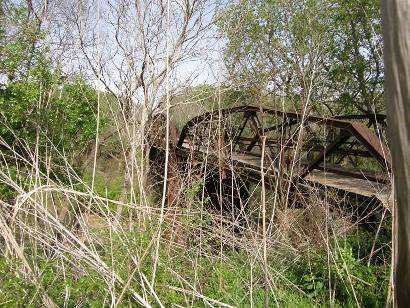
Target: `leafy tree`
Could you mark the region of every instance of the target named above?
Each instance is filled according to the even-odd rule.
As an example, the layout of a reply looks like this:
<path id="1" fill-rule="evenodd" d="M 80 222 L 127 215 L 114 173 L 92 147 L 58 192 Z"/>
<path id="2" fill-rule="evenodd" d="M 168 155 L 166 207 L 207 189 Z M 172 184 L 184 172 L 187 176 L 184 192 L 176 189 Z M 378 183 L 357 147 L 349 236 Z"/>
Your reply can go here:
<path id="1" fill-rule="evenodd" d="M 256 88 L 260 91 L 276 96 L 285 96 L 299 109 L 303 106 L 312 105 L 319 113 L 329 109 L 332 113 L 345 112 L 361 112 L 380 111 L 382 107 L 381 101 L 383 77 L 383 65 L 380 59 L 380 18 L 377 6 L 378 1 L 372 0 L 361 1 L 353 0 L 342 1 L 336 0 L 309 0 L 305 1 L 273 0 L 254 1 L 246 0 L 228 6 L 220 13 L 219 26 L 221 33 L 227 40 L 225 51 L 225 61 L 229 74 L 238 84 Z"/>
<path id="2" fill-rule="evenodd" d="M 6 143 L 13 145 L 22 140 L 31 145 L 40 135 L 43 145 L 50 141 L 57 150 L 63 150 L 67 153 L 83 148 L 85 143 L 94 138 L 95 132 L 95 120 L 97 92 L 80 77 L 67 79 L 58 67 L 53 67 L 47 56 L 47 49 L 40 44 L 44 34 L 39 29 L 38 22 L 30 20 L 27 6 L 8 1 L 0 1 L 0 75 L 3 83 L 0 89 L 0 133 Z"/>
<path id="3" fill-rule="evenodd" d="M 383 71 L 381 27 L 380 5 L 379 1 L 371 0 L 358 1 L 356 0 L 349 0 L 347 1 L 335 1 L 331 26 L 332 31 L 332 38 L 330 42 L 332 49 L 332 56 L 329 71 L 329 84 L 333 86 L 331 91 L 339 94 L 336 100 L 346 111 L 355 111 L 355 109 L 365 113 L 379 112 L 385 109 L 382 101 L 384 76 Z"/>
<path id="4" fill-rule="evenodd" d="M 48 145 L 59 151 L 71 154 L 84 148 L 89 141 L 95 138 L 97 98 L 97 92 L 82 79 L 78 78 L 70 82 L 61 83 L 62 76 L 58 71 L 53 73 L 46 68 L 36 66 L 29 72 L 29 81 L 10 82 L 5 88 L 0 90 L 0 134 L 6 143 L 10 145 L 19 145 L 22 141 L 32 147 L 40 136 L 40 148 L 45 150 Z"/>
<path id="5" fill-rule="evenodd" d="M 4 0 L 0 2 L 0 69 L 1 81 L 3 85 L 8 82 L 11 82 L 25 78 L 31 66 L 35 63 L 35 59 L 39 54 L 39 50 L 36 45 L 43 36 L 36 21 L 29 20 L 29 16 L 27 6 L 17 4 L 11 1 Z"/>
<path id="6" fill-rule="evenodd" d="M 36 153 L 40 169 L 46 169 L 45 165 L 53 167 L 51 172 L 54 176 L 59 174 L 58 167 L 64 158 L 78 167 L 78 154 L 83 153 L 90 141 L 94 140 L 96 132 L 97 91 L 92 87 L 80 76 L 70 77 L 65 76 L 58 67 L 53 66 L 47 55 L 47 50 L 36 43 L 41 40 L 43 34 L 38 31 L 37 25 L 30 22 L 26 17 L 27 7 L 8 3 L 8 6 L 1 5 L 0 40 L 0 76 L 3 83 L 0 87 L 0 148 L 2 155 L 0 163 L 0 171 L 7 170 L 7 174 L 14 170 L 20 170 L 25 167 L 18 162 L 10 158 L 16 152 L 27 158 L 27 150 Z M 11 194 L 9 188 L 0 183 L 0 196 L 10 199 Z M 16 177 L 25 173 L 19 172 Z M 7 23 L 13 19 L 13 23 Z"/>

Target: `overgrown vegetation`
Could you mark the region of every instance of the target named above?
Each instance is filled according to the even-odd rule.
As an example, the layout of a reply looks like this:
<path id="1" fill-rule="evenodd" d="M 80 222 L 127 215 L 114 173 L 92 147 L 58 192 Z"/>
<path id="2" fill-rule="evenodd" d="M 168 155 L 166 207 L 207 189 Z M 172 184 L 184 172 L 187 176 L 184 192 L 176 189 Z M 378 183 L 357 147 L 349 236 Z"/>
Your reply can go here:
<path id="1" fill-rule="evenodd" d="M 129 290 L 133 290 L 141 294 L 146 289 L 148 302 L 154 304 L 159 301 L 165 306 L 173 305 L 194 306 L 218 305 L 218 302 L 236 306 L 264 306 L 263 270 L 260 262 L 250 253 L 243 251 L 227 250 L 221 259 L 211 246 L 202 245 L 202 254 L 198 256 L 198 251 L 173 247 L 172 242 L 164 243 L 161 249 L 154 294 L 149 291 L 149 282 L 152 275 L 153 254 L 152 237 L 155 224 L 152 220 L 143 232 L 134 231 L 121 234 L 112 234 L 101 227 L 93 230 L 93 236 L 100 239 L 96 248 L 99 255 L 108 266 L 125 280 L 134 275 L 140 276 L 128 286 L 128 290 L 104 277 L 94 268 L 67 254 L 65 260 L 55 256 L 40 255 L 36 258 L 32 257 L 29 262 L 38 265 L 39 279 L 36 283 L 29 283 L 20 271 L 21 265 L 18 260 L 2 258 L 0 263 L 1 283 L 0 303 L 4 305 L 15 306 L 31 303 L 36 306 L 41 304 L 42 296 L 40 290 L 45 290 L 58 306 L 97 306 L 112 301 L 113 293 L 117 300 L 123 296 L 120 306 L 136 304 Z M 358 248 L 355 237 L 348 239 L 337 239 L 332 245 L 334 249 L 331 261 L 327 260 L 325 251 L 312 249 L 297 257 L 295 262 L 294 255 L 279 261 L 273 257 L 269 259 L 269 267 L 273 274 L 272 278 L 276 287 L 270 294 L 269 301 L 272 305 L 295 307 L 323 305 L 380 307 L 385 305 L 389 278 L 389 266 L 378 264 L 367 265 L 354 254 Z M 145 256 L 137 262 L 131 257 L 145 251 Z M 32 248 L 28 245 L 25 252 L 29 255 Z M 189 228 L 192 224 L 188 224 L 184 227 Z M 168 224 L 167 231 L 171 230 Z"/>
<path id="2" fill-rule="evenodd" d="M 203 29 L 197 29 L 206 11 L 208 1 L 186 1 L 187 8 L 170 16 L 183 21 L 168 32 L 181 34 L 174 41 L 165 35 L 166 10 L 162 2 L 142 15 L 137 5 L 136 11 L 128 12 L 130 6 L 97 8 L 110 12 L 97 19 L 112 18 L 113 10 L 119 17 L 103 26 L 87 24 L 94 11 L 84 3 L 76 6 L 50 5 L 65 19 L 57 23 L 46 19 L 47 9 L 39 2 L 0 1 L 0 307 L 47 306 L 75 307 L 128 306 L 245 307 L 281 306 L 288 307 L 347 306 L 382 307 L 390 304 L 391 222 L 387 210 L 369 226 L 354 219 L 355 211 L 342 211 L 348 199 L 327 192 L 309 191 L 309 201 L 298 208 L 283 201 L 272 190 L 263 202 L 261 185 L 250 186 L 238 219 L 221 200 L 217 206 L 206 190 L 208 166 L 194 157 L 181 171 L 168 168 L 170 182 L 180 185 L 173 193 L 177 196 L 172 204 L 156 187 L 164 188 L 150 174 L 154 166 L 149 160 L 150 142 L 162 132 L 151 123 L 156 114 L 170 110 L 172 120 L 181 128 L 191 118 L 203 112 L 247 104 L 328 114 L 382 111 L 383 64 L 380 59 L 380 16 L 375 1 L 246 1 L 230 4 L 218 11 L 217 26 L 227 41 L 224 52 L 230 84 L 185 86 L 170 94 L 174 65 L 195 48 L 192 36 L 201 37 Z M 84 56 L 83 62 L 68 54 L 81 63 L 80 70 L 56 62 L 54 44 L 57 39 L 68 40 L 56 50 L 63 52 L 77 43 Z M 116 22 L 115 43 L 109 42 L 109 57 L 103 53 L 102 32 L 109 31 Z M 267 205 L 268 229 L 262 231 L 261 204 Z M 62 26 L 65 22 L 80 32 L 75 43 L 70 29 Z M 144 24 L 126 29 L 129 20 Z M 233 190 L 224 197 L 230 201 L 236 196 Z M 134 47 L 141 39 L 141 54 Z M 105 67 L 104 60 L 115 63 Z M 143 37 L 134 38 L 134 31 Z"/>

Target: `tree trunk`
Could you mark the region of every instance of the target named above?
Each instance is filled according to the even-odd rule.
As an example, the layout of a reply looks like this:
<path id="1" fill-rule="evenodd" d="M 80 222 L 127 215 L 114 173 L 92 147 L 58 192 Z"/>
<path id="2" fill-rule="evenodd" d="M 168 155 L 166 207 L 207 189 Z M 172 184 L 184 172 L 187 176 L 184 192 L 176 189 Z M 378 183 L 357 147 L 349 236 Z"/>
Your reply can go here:
<path id="1" fill-rule="evenodd" d="M 410 303 L 410 0 L 382 0 L 382 18 L 384 45 L 385 71 L 386 99 L 389 130 L 389 140 L 392 156 L 396 197 L 395 217 L 396 224 L 394 228 L 397 233 L 397 250 L 394 254 L 395 260 L 394 287 L 396 304 L 400 307 L 407 307 Z"/>

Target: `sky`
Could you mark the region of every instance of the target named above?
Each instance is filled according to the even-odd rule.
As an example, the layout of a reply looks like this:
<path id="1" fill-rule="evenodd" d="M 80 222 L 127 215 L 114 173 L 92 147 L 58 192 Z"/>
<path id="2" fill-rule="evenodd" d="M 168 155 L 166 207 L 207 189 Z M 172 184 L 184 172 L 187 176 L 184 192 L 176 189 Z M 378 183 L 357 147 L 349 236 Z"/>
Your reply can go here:
<path id="1" fill-rule="evenodd" d="M 121 20 L 121 32 L 118 37 L 126 52 L 120 48 L 117 40 L 114 23 L 117 19 L 113 12 L 120 7 L 118 0 L 99 0 L 90 3 L 87 12 L 88 16 L 82 21 L 84 28 L 92 32 L 85 36 L 93 42 L 86 50 L 91 64 L 96 66 L 103 62 L 110 63 L 106 68 L 105 76 L 111 88 L 119 88 L 113 85 L 121 78 L 120 74 L 130 68 L 129 60 L 125 61 L 123 56 L 127 52 L 134 53 L 131 58 L 137 69 L 134 75 L 139 75 L 139 70 L 142 62 L 141 53 L 138 49 L 142 39 L 139 29 L 137 18 L 132 8 L 130 10 L 130 15 Z M 172 72 L 173 84 L 187 85 L 194 86 L 204 84 L 213 84 L 222 82 L 226 77 L 222 54 L 224 40 L 218 37 L 216 26 L 210 26 L 201 36 L 188 59 L 177 63 L 176 67 Z M 67 53 L 61 63 L 67 71 L 74 70 L 86 70 L 91 79 L 94 74 L 94 83 L 100 91 L 105 89 L 104 85 L 95 78 L 95 74 L 87 64 L 79 45 L 79 38 L 78 29 L 70 23 L 66 25 L 59 25 L 58 36 L 62 33 L 72 41 L 73 50 Z M 158 43 L 157 50 L 149 50 L 150 57 L 155 59 L 156 69 L 165 63 L 164 58 L 166 47 L 167 34 L 161 33 L 157 36 L 164 41 Z M 217 9 L 222 3 L 207 1 L 203 8 L 202 23 L 207 24 L 211 23 Z M 170 10 L 171 22 L 176 22 L 181 16 L 178 1 L 172 0 Z M 156 17 L 159 1 L 154 1 L 155 5 L 148 9 L 147 19 Z M 170 40 L 175 39 L 177 30 L 173 27 L 169 34 Z M 146 28 L 147 33 L 155 31 L 155 22 Z M 60 46 L 56 44 L 56 52 L 66 52 Z M 51 25 L 56 21 L 50 20 Z M 164 6 L 169 2 L 164 1 Z M 149 2 L 142 0 L 143 3 Z"/>

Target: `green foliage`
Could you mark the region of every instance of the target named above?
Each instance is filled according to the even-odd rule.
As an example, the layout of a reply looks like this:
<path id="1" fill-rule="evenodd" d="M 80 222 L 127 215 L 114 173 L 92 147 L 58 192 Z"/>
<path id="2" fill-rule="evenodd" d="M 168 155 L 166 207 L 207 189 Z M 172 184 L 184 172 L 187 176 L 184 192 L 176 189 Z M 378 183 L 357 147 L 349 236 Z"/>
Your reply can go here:
<path id="1" fill-rule="evenodd" d="M 42 295 L 45 291 L 58 306 L 64 306 L 67 294 L 67 303 L 68 307 L 74 307 L 80 304 L 86 307 L 98 307 L 104 300 L 107 293 L 104 280 L 97 274 L 91 270 L 86 274 L 68 269 L 65 274 L 57 261 L 41 260 L 38 262 L 41 273 L 39 285 L 31 281 L 18 271 L 22 268 L 20 263 L 15 260 L 8 260 L 1 258 L 0 261 L 0 306 L 5 307 L 20 307 L 29 305 L 38 307 L 42 305 Z"/>
<path id="2" fill-rule="evenodd" d="M 352 248 L 352 252 L 356 259 L 360 260 L 365 263 L 369 261 L 369 257 L 371 256 L 370 260 L 372 264 L 391 264 L 391 233 L 392 223 L 391 218 L 385 218 L 382 223 L 380 230 L 376 238 L 375 233 L 376 228 L 370 231 L 361 230 L 354 234 L 347 236 L 344 240 L 348 246 Z"/>
<path id="3" fill-rule="evenodd" d="M 27 78 L 27 72 L 35 62 L 37 57 L 42 55 L 36 47 L 36 44 L 43 36 L 39 29 L 38 25 L 36 21 L 29 20 L 28 15 L 28 10 L 27 6 L 18 4 L 5 0 L 0 3 L 0 9 L 2 14 L 0 16 L 0 75 L 5 75 L 10 82 L 25 79 Z"/>
<path id="4" fill-rule="evenodd" d="M 97 174 L 95 179 L 94 186 L 94 190 L 99 196 L 113 200 L 118 200 L 123 190 L 123 180 L 124 182 L 123 176 L 117 175 L 110 178 L 103 174 Z M 90 187 L 92 180 L 92 170 L 87 170 L 84 174 L 83 179 L 87 186 Z"/>
<path id="5" fill-rule="evenodd" d="M 230 76 L 236 83 L 280 96 L 287 95 L 287 100 L 296 105 L 292 108 L 300 109 L 308 98 L 317 112 L 328 112 L 330 108 L 335 113 L 343 112 L 347 113 L 381 111 L 383 106 L 381 97 L 383 93 L 383 63 L 381 55 L 381 36 L 379 2 L 375 0 L 358 1 L 354 0 L 341 1 L 337 0 L 311 0 L 307 1 L 273 0 L 256 1 L 247 0 L 228 5 L 220 14 L 218 21 L 221 35 L 228 40 L 224 51 L 225 61 Z"/>
<path id="6" fill-rule="evenodd" d="M 25 155 L 28 151 L 37 152 L 39 160 L 39 169 L 44 172 L 47 164 L 52 167 L 50 177 L 57 178 L 61 181 L 66 181 L 66 171 L 58 166 L 64 166 L 64 159 L 73 164 L 74 167 L 78 166 L 79 161 L 75 159 L 79 153 L 83 153 L 90 141 L 94 140 L 96 131 L 96 120 L 97 96 L 96 91 L 80 79 L 68 84 L 60 85 L 54 83 L 61 75 L 53 76 L 50 71 L 46 71 L 47 76 L 50 77 L 50 83 L 47 88 L 42 88 L 45 79 L 34 77 L 31 81 L 10 83 L 5 89 L 0 89 L 0 135 L 5 142 L 13 150 L 2 148 L 2 152 L 11 154 L 12 151 Z M 19 169 L 19 178 L 24 183 L 22 170 L 31 166 L 24 167 L 21 162 L 10 160 L 5 170 L 6 174 L 10 174 L 9 168 Z M 14 189 L 4 183 L 0 183 L 0 197 L 9 200 L 15 195 Z M 35 71 L 33 76 L 39 72 Z"/>
<path id="7" fill-rule="evenodd" d="M 124 182 L 124 176 L 113 172 L 111 175 L 105 174 L 98 169 L 94 181 L 94 192 L 101 197 L 109 200 L 116 201 L 120 201 L 120 197 L 121 197 L 124 190 L 123 188 Z M 104 205 L 92 203 L 90 209 L 95 213 L 102 215 L 106 215 L 110 213 L 114 213 L 118 211 L 118 204 L 108 201 Z M 86 169 L 84 172 L 82 179 L 85 185 L 78 185 L 79 188 L 85 191 L 91 187 L 92 179 L 92 170 Z M 125 216 L 128 214 L 128 207 L 123 207 L 121 214 Z M 138 196 L 137 191 L 134 191 L 136 196 Z"/>
<path id="8" fill-rule="evenodd" d="M 343 106 L 347 112 L 354 111 L 355 108 L 363 112 L 371 112 L 384 110 L 383 102 L 382 98 L 384 77 L 383 71 L 381 21 L 380 2 L 376 0 L 366 0 L 362 1 L 351 0 L 347 1 L 334 1 L 334 7 L 332 21 L 329 28 L 332 32 L 332 40 L 329 42 L 332 49 L 332 57 L 333 65 L 329 66 L 330 79 L 333 83 L 333 87 L 343 85 L 343 91 L 341 91 L 338 100 L 339 104 Z"/>
<path id="9" fill-rule="evenodd" d="M 323 253 L 313 253 L 296 266 L 293 267 L 293 271 L 287 273 L 288 278 L 302 289 L 308 296 L 316 301 L 326 303 L 329 299 L 329 294 L 334 293 L 336 302 L 342 306 L 356 306 L 356 299 L 360 306 L 371 307 L 378 307 L 385 306 L 386 302 L 389 277 L 389 266 L 371 264 L 369 266 L 354 256 L 353 249 L 347 241 L 341 246 L 336 243 L 329 260 Z"/>
<path id="10" fill-rule="evenodd" d="M 202 196 L 203 187 L 203 183 L 200 181 L 191 183 L 185 190 L 186 202 L 187 206 L 182 208 L 181 223 L 188 231 L 191 226 L 195 226 L 202 231 L 206 231 L 212 228 L 212 214 L 205 209 L 209 206 L 211 200 L 209 196 Z M 199 245 L 203 245 L 207 250 L 209 247 L 209 242 L 207 237 L 200 238 L 195 236 L 193 236 L 188 239 L 189 245 L 194 246 Z"/>
<path id="11" fill-rule="evenodd" d="M 4 201 L 13 200 L 16 196 L 16 191 L 2 181 L 0 179 L 0 199 Z M 18 183 L 21 177 L 18 173 L 16 168 L 12 165 L 8 170 L 7 174 L 8 174 L 11 179 Z"/>
<path id="12" fill-rule="evenodd" d="M 239 4 L 232 4 L 220 14 L 220 22 L 219 27 L 223 35 L 229 40 L 225 50 L 225 61 L 230 75 L 237 81 L 250 87 L 255 87 L 260 90 L 264 90 L 268 87 L 285 91 L 289 98 L 293 100 L 302 94 L 301 88 L 305 87 L 303 78 L 313 77 L 313 67 L 305 71 L 314 64 L 315 56 L 309 57 L 314 49 L 321 48 L 321 55 L 326 56 L 328 51 L 322 41 L 327 39 L 326 29 L 328 21 L 329 5 L 326 1 L 317 1 L 311 0 L 302 2 L 281 0 L 283 1 L 243 1 Z"/>
<path id="13" fill-rule="evenodd" d="M 76 157 L 87 149 L 87 145 L 95 138 L 96 130 L 97 92 L 81 77 L 67 79 L 62 73 L 59 67 L 53 65 L 47 55 L 47 50 L 38 43 L 45 36 L 41 32 L 37 23 L 28 17 L 28 9 L 26 5 L 5 1 L 0 3 L 0 9 L 2 13 L 0 17 L 0 79 L 4 83 L 0 85 L 0 134 L 3 145 L 0 150 L 6 155 L 0 168 L 14 180 L 18 178 L 21 183 L 25 182 L 23 174 L 32 167 L 23 160 L 17 161 L 10 158 L 16 153 L 26 158 L 27 153 L 36 153 L 40 170 L 45 172 L 46 166 L 51 167 L 50 177 L 66 181 L 67 175 L 60 166 L 65 166 L 65 159 L 75 167 L 80 164 Z M 15 194 L 14 190 L 8 182 L 3 180 L 0 184 L 0 197 L 9 200 L 13 198 Z M 19 170 L 19 177 L 15 176 L 11 170 Z M 100 124 L 105 124 L 103 119 Z"/>
<path id="14" fill-rule="evenodd" d="M 46 131 L 50 131 L 47 137 L 52 138 L 52 142 L 63 145 L 66 151 L 77 151 L 84 148 L 87 143 L 95 138 L 96 130 L 97 94 L 95 90 L 91 87 L 82 79 L 75 80 L 75 82 L 63 85 L 60 90 L 59 97 L 52 97 L 50 104 L 50 110 L 40 110 L 46 113 L 48 119 L 44 124 Z M 102 127 L 104 123 L 102 120 L 100 124 Z"/>
<path id="15" fill-rule="evenodd" d="M 0 258 L 0 307 L 14 307 L 23 306 L 28 303 L 29 303 L 31 299 L 30 294 L 35 293 L 35 286 L 32 284 L 20 274 L 18 274 L 19 267 L 19 263 L 13 260 L 8 259 L 4 258 Z"/>
<path id="16" fill-rule="evenodd" d="M 83 149 L 86 144 L 95 137 L 95 129 L 96 125 L 95 116 L 97 103 L 96 92 L 81 79 L 69 84 L 48 88 L 42 88 L 40 82 L 44 81 L 40 78 L 39 82 L 34 81 L 28 82 L 18 82 L 9 84 L 6 89 L 0 90 L 0 100 L 1 120 L 0 133 L 9 145 L 15 144 L 20 140 L 32 145 L 36 140 L 37 134 L 41 136 L 42 146 L 50 142 L 60 151 L 64 150 L 70 153 L 76 150 Z"/>
<path id="17" fill-rule="evenodd" d="M 29 19 L 26 6 L 8 2 L 0 5 L 3 13 L 0 19 L 0 74 L 6 82 L 0 88 L 0 134 L 9 146 L 21 145 L 32 147 L 35 142 L 40 141 L 40 151 L 53 150 L 63 152 L 69 157 L 73 152 L 84 149 L 87 143 L 95 137 L 97 97 L 97 92 L 80 77 L 65 83 L 64 77 L 59 68 L 53 66 L 47 56 L 47 50 L 42 47 L 38 47 L 36 43 L 41 40 L 43 36 L 37 24 Z"/>
<path id="18" fill-rule="evenodd" d="M 373 264 L 368 266 L 354 256 L 354 249 L 346 242 L 339 247 L 335 242 L 329 262 L 326 252 L 316 251 L 297 261 L 287 260 L 289 265 L 281 279 L 274 278 L 276 282 L 273 292 L 269 291 L 268 301 L 271 306 L 277 304 L 284 307 L 299 307 L 328 306 L 332 303 L 329 294 L 335 297 L 332 306 L 356 306 L 356 297 L 359 305 L 366 307 L 380 307 L 385 305 L 389 276 L 389 267 Z M 179 305 L 186 306 L 191 304 L 199 307 L 206 306 L 205 301 L 181 290 L 193 291 L 190 286 L 195 285 L 196 290 L 210 299 L 208 303 L 215 304 L 212 299 L 240 307 L 249 307 L 252 299 L 254 307 L 263 307 L 265 298 L 264 274 L 261 264 L 242 251 L 225 251 L 222 259 L 218 256 L 202 255 L 194 251 L 183 251 L 164 243 L 160 246 L 154 291 L 165 306 Z M 70 308 L 79 305 L 89 307 L 97 307 L 109 301 L 111 281 L 106 280 L 93 268 L 81 259 L 75 259 L 76 266 L 62 266 L 61 260 L 38 256 L 36 260 L 32 260 L 33 253 L 26 251 L 29 259 L 36 262 L 41 274 L 39 281 L 41 285 L 36 285 L 20 273 L 21 265 L 13 259 L 0 258 L 0 304 L 11 307 L 28 305 L 40 305 L 42 292 L 46 292 L 60 307 L 66 302 Z M 129 290 L 143 294 L 140 272 L 150 281 L 153 273 L 153 264 L 155 256 L 155 222 L 150 222 L 143 231 L 137 230 L 119 235 L 102 229 L 95 235 L 102 241 L 102 245 L 96 248 L 102 260 L 125 281 L 132 277 L 129 289 L 124 294 L 122 305 L 136 305 Z M 278 263 L 274 259 L 268 264 L 273 273 L 279 270 Z M 117 284 L 113 287 L 117 297 L 124 289 Z M 148 292 L 147 299 L 152 305 L 156 303 L 155 297 Z M 137 273 L 134 272 L 136 264 L 134 260 L 138 260 L 139 267 Z M 165 225 L 164 233 L 171 227 Z"/>

